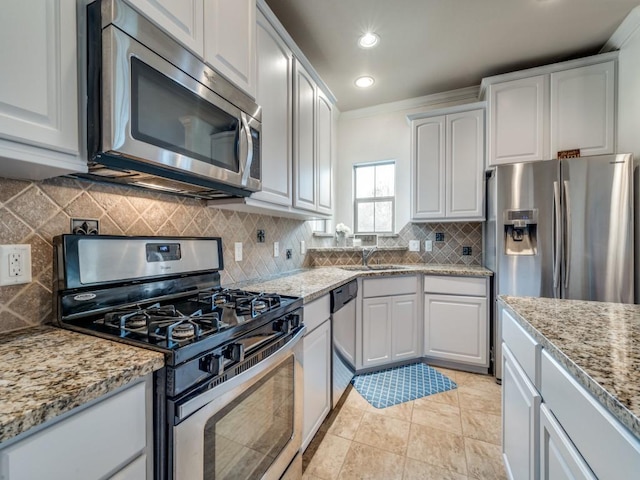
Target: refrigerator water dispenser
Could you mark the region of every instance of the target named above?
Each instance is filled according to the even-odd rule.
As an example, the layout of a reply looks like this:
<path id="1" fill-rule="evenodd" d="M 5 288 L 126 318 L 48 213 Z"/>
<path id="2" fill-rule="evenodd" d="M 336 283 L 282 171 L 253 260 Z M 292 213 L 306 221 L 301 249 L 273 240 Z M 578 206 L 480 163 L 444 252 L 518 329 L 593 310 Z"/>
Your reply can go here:
<path id="1" fill-rule="evenodd" d="M 537 255 L 537 237 L 538 209 L 517 210 L 509 209 L 504 211 L 503 215 L 504 233 L 505 239 L 504 243 L 505 255 Z"/>

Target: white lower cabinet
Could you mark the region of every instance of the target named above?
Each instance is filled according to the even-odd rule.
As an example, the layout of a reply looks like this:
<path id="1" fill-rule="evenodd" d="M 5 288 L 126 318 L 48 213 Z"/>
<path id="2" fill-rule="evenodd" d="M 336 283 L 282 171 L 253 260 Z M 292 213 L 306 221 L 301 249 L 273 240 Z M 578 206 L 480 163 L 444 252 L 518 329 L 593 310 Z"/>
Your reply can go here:
<path id="1" fill-rule="evenodd" d="M 331 329 L 329 296 L 326 295 L 304 307 L 305 324 L 307 325 L 308 330 L 303 339 L 303 362 L 304 374 L 303 397 L 303 419 L 302 452 L 307 447 L 331 409 Z"/>
<path id="2" fill-rule="evenodd" d="M 419 357 L 417 309 L 416 304 L 416 295 L 408 295 L 363 299 L 363 366 L 367 367 Z"/>
<path id="3" fill-rule="evenodd" d="M 487 294 L 489 281 L 485 278 L 442 276 L 424 276 L 424 356 L 428 359 L 434 359 L 488 368 L 489 364 L 489 334 Z"/>
<path id="4" fill-rule="evenodd" d="M 588 467 L 579 453 L 546 406 L 542 404 L 540 408 L 540 480 L 595 480 L 596 478 Z"/>
<path id="5" fill-rule="evenodd" d="M 151 395 L 152 382 L 150 374 L 144 381 L 126 387 L 87 407 L 79 407 L 59 420 L 55 419 L 36 432 L 21 439 L 0 450 L 0 478 L 15 480 L 45 479 L 56 480 L 111 478 L 124 479 L 153 479 L 153 469 L 149 461 L 153 457 L 152 450 L 153 443 L 151 429 L 152 416 Z"/>
<path id="6" fill-rule="evenodd" d="M 525 373 L 520 367 L 507 346 L 503 343 L 502 424 L 502 450 L 506 471 L 509 478 L 513 480 L 538 480 L 538 439 L 539 409 L 542 398 Z"/>

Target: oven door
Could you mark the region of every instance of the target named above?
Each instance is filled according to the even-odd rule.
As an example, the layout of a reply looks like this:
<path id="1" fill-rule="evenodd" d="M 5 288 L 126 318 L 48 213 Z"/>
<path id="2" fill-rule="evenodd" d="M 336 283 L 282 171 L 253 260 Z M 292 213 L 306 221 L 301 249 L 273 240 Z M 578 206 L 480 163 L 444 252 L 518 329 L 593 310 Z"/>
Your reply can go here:
<path id="1" fill-rule="evenodd" d="M 251 191 L 260 190 L 260 122 L 244 112 L 172 64 L 111 24 L 102 32 L 101 133 L 90 132 L 101 145 L 90 145 L 90 150 L 107 153 L 107 158 L 101 156 L 99 162 L 109 166 L 109 156 L 122 157 L 187 175 L 194 175 Z"/>
<path id="2" fill-rule="evenodd" d="M 268 479 L 279 479 L 301 448 L 302 424 L 302 338 L 305 329 L 301 328 L 299 332 L 278 351 L 251 368 L 216 387 L 176 407 L 176 424 L 173 429 L 173 474 L 175 479 L 203 479 L 207 480 L 263 478 Z"/>

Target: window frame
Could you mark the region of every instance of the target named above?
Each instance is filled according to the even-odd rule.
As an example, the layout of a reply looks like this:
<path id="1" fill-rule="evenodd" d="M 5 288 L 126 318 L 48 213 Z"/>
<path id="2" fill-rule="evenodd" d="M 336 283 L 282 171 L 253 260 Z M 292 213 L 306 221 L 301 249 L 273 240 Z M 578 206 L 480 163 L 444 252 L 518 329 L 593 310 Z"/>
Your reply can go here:
<path id="1" fill-rule="evenodd" d="M 372 162 L 353 164 L 353 203 L 354 225 L 354 233 L 363 234 L 393 234 L 395 231 L 395 216 L 396 184 L 396 160 L 384 160 Z M 394 195 L 390 196 L 378 196 L 357 198 L 357 169 L 361 168 L 382 166 L 384 165 L 393 165 L 394 169 L 394 180 L 393 187 Z M 375 207 L 376 203 L 383 203 L 391 201 L 391 230 L 375 230 Z M 370 231 L 360 231 L 358 228 L 358 207 L 360 203 L 373 203 L 374 207 L 374 217 L 373 222 L 374 230 Z M 374 174 L 374 182 L 375 180 L 375 172 Z"/>

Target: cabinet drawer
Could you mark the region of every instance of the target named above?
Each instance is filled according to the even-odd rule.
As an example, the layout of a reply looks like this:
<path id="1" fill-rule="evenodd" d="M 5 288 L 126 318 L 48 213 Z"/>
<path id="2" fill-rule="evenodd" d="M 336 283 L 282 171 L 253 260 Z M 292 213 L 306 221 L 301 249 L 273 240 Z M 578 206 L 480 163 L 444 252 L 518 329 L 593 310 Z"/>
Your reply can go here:
<path id="1" fill-rule="evenodd" d="M 481 296 L 486 296 L 487 293 L 486 288 L 487 283 L 485 278 L 469 277 L 443 276 L 436 276 L 424 275 L 424 293 L 434 293 L 458 295 Z"/>
<path id="2" fill-rule="evenodd" d="M 598 478 L 603 479 L 616 479 L 637 478 L 640 467 L 640 442 L 558 363 L 544 350 L 541 361 L 542 395 L 545 403 Z"/>
<path id="3" fill-rule="evenodd" d="M 142 453 L 146 445 L 146 398 L 145 383 L 140 383 L 125 390 L 56 423 L 49 427 L 22 440 L 0 452 L 0 472 L 12 479 L 65 479 L 76 478 L 80 479 L 101 478 Z"/>
<path id="4" fill-rule="evenodd" d="M 532 338 L 516 321 L 507 310 L 501 309 L 500 313 L 502 322 L 502 338 L 504 342 L 509 348 L 515 358 L 536 388 L 540 389 L 540 366 L 539 368 L 541 345 Z"/>
<path id="5" fill-rule="evenodd" d="M 303 321 L 307 329 L 307 335 L 325 321 L 330 318 L 330 295 L 327 294 L 309 303 L 304 305 Z"/>
<path id="6" fill-rule="evenodd" d="M 389 277 L 374 279 L 363 279 L 363 298 L 386 296 L 409 294 L 413 294 L 417 292 L 417 287 L 416 276 L 392 276 L 394 277 Z"/>

